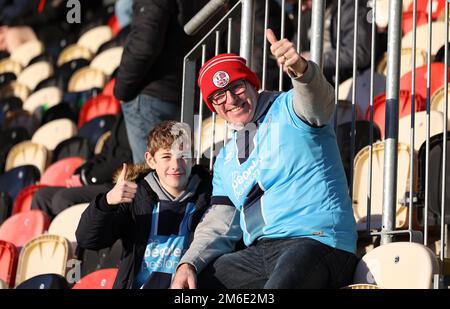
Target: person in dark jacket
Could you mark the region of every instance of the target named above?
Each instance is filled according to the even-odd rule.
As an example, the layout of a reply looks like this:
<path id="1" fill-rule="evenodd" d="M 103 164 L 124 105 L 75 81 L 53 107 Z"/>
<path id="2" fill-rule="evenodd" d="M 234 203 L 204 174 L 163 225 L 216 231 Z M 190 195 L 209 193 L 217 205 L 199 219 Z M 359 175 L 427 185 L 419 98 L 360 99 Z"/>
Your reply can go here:
<path id="1" fill-rule="evenodd" d="M 112 182 L 112 175 L 116 169 L 120 168 L 122 162 L 132 162 L 131 151 L 128 141 L 124 119 L 121 113 L 111 131 L 111 135 L 106 142 L 101 153 L 88 160 L 76 170 L 68 183 L 69 188 L 63 187 L 44 187 L 37 191 L 33 197 L 32 204 L 32 209 L 39 209 L 44 211 L 52 218 L 68 207 L 80 203 L 85 203 L 90 201 L 99 193 L 106 192 L 113 187 Z"/>
<path id="2" fill-rule="evenodd" d="M 212 189 L 209 172 L 200 166 L 192 166 L 190 135 L 183 124 L 173 121 L 166 121 L 153 128 L 148 137 L 148 150 L 145 154 L 146 164 L 156 171 L 142 172 L 135 182 L 129 178 L 129 168 L 125 163 L 115 186 L 108 193 L 98 195 L 83 213 L 76 232 L 78 246 L 85 249 L 97 250 L 111 246 L 121 238 L 124 250 L 114 288 L 168 288 L 179 261 L 189 245 L 197 224 L 210 202 L 210 196 Z"/>
<path id="3" fill-rule="evenodd" d="M 134 0 L 133 5 L 133 13 L 130 32 L 127 39 L 119 68 L 114 91 L 114 95 L 122 102 L 122 107 L 125 117 L 129 140 L 133 154 L 133 163 L 139 163 L 144 161 L 143 155 L 146 149 L 145 139 L 149 131 L 158 123 L 164 120 L 177 119 L 180 112 L 181 93 L 183 62 L 183 58 L 196 41 L 194 37 L 189 37 L 183 32 L 183 27 L 195 13 L 200 10 L 205 0 L 186 1 L 168 0 Z"/>

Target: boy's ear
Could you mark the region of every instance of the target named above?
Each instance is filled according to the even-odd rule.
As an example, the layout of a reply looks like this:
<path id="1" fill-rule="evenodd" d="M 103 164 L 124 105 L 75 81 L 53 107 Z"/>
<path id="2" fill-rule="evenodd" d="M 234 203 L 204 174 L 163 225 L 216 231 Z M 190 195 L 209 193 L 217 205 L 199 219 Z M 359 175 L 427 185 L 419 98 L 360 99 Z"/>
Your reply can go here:
<path id="1" fill-rule="evenodd" d="M 156 163 L 153 156 L 148 152 L 149 151 L 145 152 L 145 160 L 148 166 L 152 169 L 156 169 Z"/>

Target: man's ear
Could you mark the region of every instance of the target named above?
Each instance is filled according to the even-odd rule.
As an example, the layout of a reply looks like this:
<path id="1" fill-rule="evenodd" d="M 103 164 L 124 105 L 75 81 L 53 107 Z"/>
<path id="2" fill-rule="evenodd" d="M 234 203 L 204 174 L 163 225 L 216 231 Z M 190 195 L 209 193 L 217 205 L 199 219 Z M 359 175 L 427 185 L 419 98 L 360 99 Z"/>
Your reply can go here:
<path id="1" fill-rule="evenodd" d="M 146 151 L 144 157 L 145 155 L 145 160 L 148 166 L 152 169 L 156 169 L 156 162 L 154 158 L 150 153 L 150 152 Z"/>

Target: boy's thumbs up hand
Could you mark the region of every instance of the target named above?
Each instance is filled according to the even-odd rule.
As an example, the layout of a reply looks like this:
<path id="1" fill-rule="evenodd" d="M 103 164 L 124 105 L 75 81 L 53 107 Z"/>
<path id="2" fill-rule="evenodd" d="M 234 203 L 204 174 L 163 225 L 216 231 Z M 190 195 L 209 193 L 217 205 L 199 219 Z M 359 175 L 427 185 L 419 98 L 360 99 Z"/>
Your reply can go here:
<path id="1" fill-rule="evenodd" d="M 301 57 L 297 52 L 294 44 L 286 39 L 278 40 L 275 35 L 271 29 L 266 29 L 266 35 L 267 39 L 271 45 L 270 49 L 272 54 L 275 58 L 277 60 L 278 64 L 283 66 L 283 70 L 294 77 L 298 77 L 302 75 L 306 70 L 307 66 L 306 60 Z"/>
<path id="2" fill-rule="evenodd" d="M 122 203 L 131 203 L 137 191 L 137 187 L 136 183 L 126 180 L 128 172 L 128 168 L 126 163 L 124 163 L 122 170 L 118 178 L 116 185 L 107 193 L 106 197 L 108 205 L 116 205 Z"/>

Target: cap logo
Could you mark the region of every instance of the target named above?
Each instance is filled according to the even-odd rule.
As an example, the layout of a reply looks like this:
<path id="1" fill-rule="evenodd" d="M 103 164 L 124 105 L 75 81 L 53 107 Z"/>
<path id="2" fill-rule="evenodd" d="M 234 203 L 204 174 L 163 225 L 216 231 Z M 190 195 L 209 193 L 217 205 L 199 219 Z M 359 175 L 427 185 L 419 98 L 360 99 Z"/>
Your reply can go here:
<path id="1" fill-rule="evenodd" d="M 230 78 L 227 72 L 223 71 L 219 71 L 215 73 L 213 77 L 213 82 L 216 87 L 221 88 L 225 87 L 229 82 Z"/>

